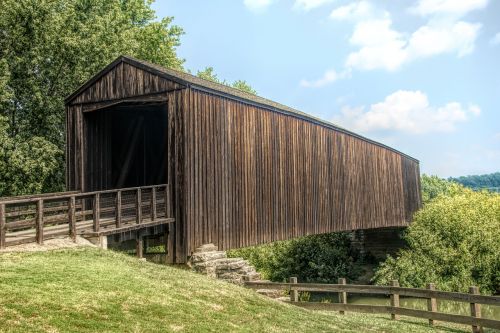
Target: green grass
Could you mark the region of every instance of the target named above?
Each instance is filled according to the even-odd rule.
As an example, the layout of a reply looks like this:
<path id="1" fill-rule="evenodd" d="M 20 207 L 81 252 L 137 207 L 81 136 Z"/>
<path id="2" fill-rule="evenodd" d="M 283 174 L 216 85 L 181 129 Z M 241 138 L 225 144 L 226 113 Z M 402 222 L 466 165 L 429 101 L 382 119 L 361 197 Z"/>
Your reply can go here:
<path id="1" fill-rule="evenodd" d="M 344 316 L 333 313 L 313 312 L 277 302 L 259 295 L 251 290 L 208 278 L 182 269 L 142 262 L 132 257 L 120 253 L 89 248 L 33 253 L 0 253 L 0 332 L 205 332 L 468 332 L 469 328 L 463 326 L 441 325 L 432 329 L 422 320 L 404 318 L 396 323 L 385 316 L 367 315 L 349 313 Z"/>

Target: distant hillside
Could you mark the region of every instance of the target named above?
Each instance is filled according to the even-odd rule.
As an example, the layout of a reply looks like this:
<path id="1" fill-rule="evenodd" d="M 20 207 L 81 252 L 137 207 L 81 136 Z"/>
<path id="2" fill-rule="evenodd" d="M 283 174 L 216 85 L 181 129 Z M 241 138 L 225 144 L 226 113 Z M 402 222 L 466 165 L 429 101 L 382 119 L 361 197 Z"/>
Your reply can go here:
<path id="1" fill-rule="evenodd" d="M 467 187 L 474 189 L 488 189 L 493 191 L 500 192 L 500 171 L 495 173 L 480 175 L 475 175 L 463 176 L 456 178 L 450 177 L 448 180 L 457 182 Z"/>

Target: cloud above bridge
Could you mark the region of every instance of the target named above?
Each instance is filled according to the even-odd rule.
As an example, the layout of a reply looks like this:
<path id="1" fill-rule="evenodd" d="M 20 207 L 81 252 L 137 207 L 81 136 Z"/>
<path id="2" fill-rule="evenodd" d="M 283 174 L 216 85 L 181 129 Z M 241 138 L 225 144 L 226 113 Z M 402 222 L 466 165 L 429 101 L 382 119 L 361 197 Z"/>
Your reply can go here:
<path id="1" fill-rule="evenodd" d="M 329 19 L 338 22 L 346 22 L 353 25 L 351 33 L 348 38 L 347 42 L 354 50 L 347 55 L 343 65 L 344 69 L 339 72 L 356 70 L 361 71 L 382 70 L 393 72 L 415 61 L 440 55 L 447 54 L 461 58 L 474 52 L 476 41 L 482 28 L 482 23 L 465 21 L 461 18 L 474 11 L 484 9 L 488 4 L 489 0 L 420 0 L 406 10 L 413 16 L 424 20 L 424 23 L 411 32 L 399 30 L 394 25 L 391 13 L 374 5 L 371 1 L 363 0 L 335 8 L 330 12 Z M 311 87 L 322 87 L 323 85 L 300 85 Z M 332 71 L 331 69 L 323 74 L 325 78 Z M 308 82 L 321 81 L 322 78 Z M 328 80 L 332 83 L 338 80 Z"/>

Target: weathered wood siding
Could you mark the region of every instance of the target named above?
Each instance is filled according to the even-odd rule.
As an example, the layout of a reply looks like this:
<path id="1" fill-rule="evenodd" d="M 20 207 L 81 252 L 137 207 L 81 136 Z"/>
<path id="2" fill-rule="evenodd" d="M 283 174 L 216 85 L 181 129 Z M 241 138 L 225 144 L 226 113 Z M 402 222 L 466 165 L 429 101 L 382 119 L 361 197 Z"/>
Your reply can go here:
<path id="1" fill-rule="evenodd" d="M 134 96 L 146 95 L 161 92 L 165 92 L 181 88 L 183 86 L 155 75 L 134 66 L 122 62 L 118 64 L 105 75 L 100 78 L 77 97 L 73 100 L 72 104 L 75 104 L 116 100 Z"/>
<path id="2" fill-rule="evenodd" d="M 175 82 L 124 62 L 119 62 L 88 84 L 67 101 L 67 190 L 85 190 L 85 149 L 90 149 L 86 137 L 85 112 L 117 102 L 142 97 L 144 104 L 148 102 L 145 97 L 164 98 L 168 111 L 168 152 L 167 181 L 172 187 L 172 200 L 176 221 L 169 228 L 169 249 L 180 263 L 199 245 L 211 242 L 217 244 L 220 249 L 229 249 L 333 231 L 402 226 L 406 226 L 412 215 L 421 205 L 418 161 L 396 151 L 299 114 L 292 114 L 246 102 L 239 98 L 209 93 L 183 83 Z M 102 165 L 107 166 L 104 155 Z"/>
<path id="3" fill-rule="evenodd" d="M 413 212 L 420 206 L 418 162 L 389 149 L 339 131 L 294 116 L 282 114 L 226 98 L 190 89 L 182 111 L 184 128 L 184 213 L 188 255 L 198 246 L 205 243 L 215 243 L 222 249 L 230 249 L 325 232 L 407 225 Z"/>

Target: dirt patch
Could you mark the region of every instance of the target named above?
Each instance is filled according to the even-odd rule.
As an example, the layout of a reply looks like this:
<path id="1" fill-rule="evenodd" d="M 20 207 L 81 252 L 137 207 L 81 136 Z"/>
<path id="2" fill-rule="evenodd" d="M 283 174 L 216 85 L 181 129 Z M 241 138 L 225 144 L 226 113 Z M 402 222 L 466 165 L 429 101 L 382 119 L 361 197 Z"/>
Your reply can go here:
<path id="1" fill-rule="evenodd" d="M 35 252 L 46 251 L 65 248 L 72 248 L 84 246 L 97 247 L 87 240 L 81 237 L 77 237 L 75 242 L 69 237 L 64 238 L 57 238 L 53 239 L 45 240 L 43 245 L 39 245 L 36 243 L 31 243 L 12 246 L 9 247 L 0 251 L 0 253 L 17 252 Z"/>

